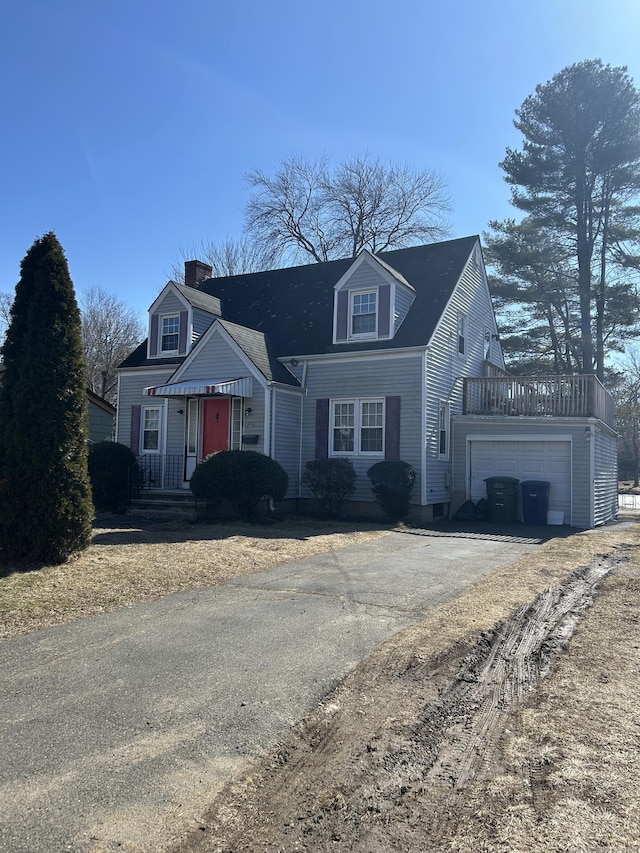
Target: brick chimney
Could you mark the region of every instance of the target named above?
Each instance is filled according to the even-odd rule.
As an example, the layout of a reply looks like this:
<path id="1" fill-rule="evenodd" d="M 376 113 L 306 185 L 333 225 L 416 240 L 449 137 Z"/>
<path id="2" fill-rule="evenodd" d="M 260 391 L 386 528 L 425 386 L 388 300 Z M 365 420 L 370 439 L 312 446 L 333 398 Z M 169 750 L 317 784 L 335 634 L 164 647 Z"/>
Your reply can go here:
<path id="1" fill-rule="evenodd" d="M 212 266 L 198 260 L 185 261 L 184 267 L 185 269 L 185 285 L 197 289 L 201 281 L 212 277 Z"/>

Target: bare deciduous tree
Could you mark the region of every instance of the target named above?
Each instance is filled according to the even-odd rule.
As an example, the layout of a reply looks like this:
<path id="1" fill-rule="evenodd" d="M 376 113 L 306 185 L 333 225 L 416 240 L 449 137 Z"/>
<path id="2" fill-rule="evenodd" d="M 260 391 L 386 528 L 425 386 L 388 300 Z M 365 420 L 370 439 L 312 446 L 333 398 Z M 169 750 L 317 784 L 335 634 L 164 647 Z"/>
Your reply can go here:
<path id="1" fill-rule="evenodd" d="M 245 236 L 240 238 L 228 237 L 221 242 L 203 241 L 199 244 L 180 250 L 179 259 L 173 262 L 168 274 L 173 281 L 180 283 L 184 282 L 184 261 L 196 259 L 203 261 L 211 265 L 213 277 L 222 277 L 262 271 L 272 269 L 277 259 L 277 254 L 269 248 L 262 249 Z"/>
<path id="2" fill-rule="evenodd" d="M 115 404 L 117 387 L 116 367 L 140 342 L 145 334 L 141 320 L 135 311 L 127 306 L 114 295 L 100 288 L 92 287 L 83 292 L 80 298 L 82 321 L 82 341 L 87 373 L 87 383 L 90 390 Z"/>
<path id="3" fill-rule="evenodd" d="M 281 260 L 312 259 L 319 262 L 342 257 L 354 257 L 363 248 L 377 252 L 441 238 L 449 233 L 444 218 L 450 207 L 442 177 L 432 170 L 419 170 L 407 165 L 394 165 L 364 156 L 357 156 L 341 162 L 333 169 L 327 157 L 313 162 L 296 155 L 286 158 L 272 177 L 259 170 L 249 173 L 247 180 L 254 193 L 246 208 L 246 229 L 256 245 L 275 251 Z"/>
<path id="4" fill-rule="evenodd" d="M 0 293 L 0 343 L 4 338 L 10 322 L 10 313 L 13 300 L 13 295 L 8 293 Z"/>

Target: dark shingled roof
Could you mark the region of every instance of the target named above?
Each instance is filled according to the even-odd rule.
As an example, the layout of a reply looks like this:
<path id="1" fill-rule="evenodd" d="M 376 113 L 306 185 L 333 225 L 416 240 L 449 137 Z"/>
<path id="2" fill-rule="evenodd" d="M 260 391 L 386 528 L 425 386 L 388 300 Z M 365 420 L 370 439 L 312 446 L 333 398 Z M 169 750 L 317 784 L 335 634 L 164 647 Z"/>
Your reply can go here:
<path id="1" fill-rule="evenodd" d="M 186 356 L 176 356 L 161 358 L 147 358 L 147 339 L 145 339 L 117 368 L 138 367 L 152 367 L 173 366 L 177 368 L 184 360 Z"/>
<path id="2" fill-rule="evenodd" d="M 173 284 L 183 297 L 194 307 L 201 309 L 218 316 L 221 316 L 220 303 L 219 299 L 208 294 L 198 289 L 173 282 Z"/>
<path id="3" fill-rule="evenodd" d="M 224 319 L 264 332 L 275 356 L 306 355 L 354 350 L 354 344 L 332 345 L 333 327 L 334 286 L 353 263 L 353 258 L 250 274 L 205 280 L 199 286 L 201 290 L 219 297 Z M 395 337 L 388 341 L 358 342 L 357 349 L 386 349 L 426 345 L 430 338 L 478 238 L 474 236 L 465 238 L 381 253 L 377 257 L 403 277 L 416 291 L 415 301 Z"/>
<path id="4" fill-rule="evenodd" d="M 298 381 L 269 351 L 268 343 L 263 332 L 259 332 L 241 325 L 229 322 L 225 320 L 218 320 L 219 324 L 223 327 L 262 373 L 269 380 L 298 385 Z"/>
<path id="5" fill-rule="evenodd" d="M 376 255 L 390 271 L 408 282 L 415 290 L 415 300 L 394 338 L 386 341 L 373 341 L 333 345 L 334 286 L 354 262 L 352 258 L 249 274 L 203 280 L 197 290 L 206 296 L 219 298 L 224 326 L 265 375 L 282 382 L 296 383 L 291 374 L 276 361 L 278 357 L 371 350 L 423 346 L 427 344 L 479 237 L 471 236 L 464 238 L 380 253 Z M 170 363 L 177 365 L 184 359 L 146 359 L 146 342 L 127 358 L 120 367 L 148 366 Z M 261 332 L 266 337 L 258 339 L 251 332 Z"/>

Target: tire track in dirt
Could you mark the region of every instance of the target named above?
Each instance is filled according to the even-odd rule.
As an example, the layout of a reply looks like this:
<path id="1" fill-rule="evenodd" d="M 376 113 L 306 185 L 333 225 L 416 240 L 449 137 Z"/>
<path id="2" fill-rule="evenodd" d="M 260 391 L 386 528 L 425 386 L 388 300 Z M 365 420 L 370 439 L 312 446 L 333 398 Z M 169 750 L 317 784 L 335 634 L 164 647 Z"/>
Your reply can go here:
<path id="1" fill-rule="evenodd" d="M 503 716 L 516 703 L 521 702 L 525 693 L 535 688 L 548 669 L 551 656 L 565 646 L 570 638 L 581 615 L 591 602 L 596 585 L 611 569 L 611 559 L 574 573 L 563 586 L 549 589 L 538 596 L 534 602 L 519 609 L 510 620 L 486 637 L 489 647 L 483 657 L 470 661 L 458 677 L 444 703 L 457 708 L 467 708 L 472 712 L 453 726 L 463 726 L 463 734 L 446 735 L 437 759 L 424 781 L 459 789 L 482 776 L 484 768 L 492 766 L 492 755 L 497 747 L 503 723 Z"/>
<path id="2" fill-rule="evenodd" d="M 393 851 L 433 853 L 451 849 L 448 843 L 456 825 L 464 819 L 469 807 L 465 790 L 494 777 L 500 765 L 500 740 L 512 712 L 546 675 L 554 655 L 563 650 L 602 579 L 626 558 L 618 549 L 573 572 L 561 585 L 547 589 L 493 628 L 435 658 L 416 655 L 405 669 L 383 677 L 382 694 L 371 689 L 368 707 L 340 706 L 340 696 L 336 696 L 336 716 L 331 710 L 331 699 L 304 723 L 290 745 L 284 744 L 267 767 L 232 788 L 209 814 L 200 839 L 192 837 L 176 851 L 214 851 L 218 853 L 347 850 L 353 853 L 387 853 Z M 363 714 L 361 736 L 354 735 L 354 715 Z"/>

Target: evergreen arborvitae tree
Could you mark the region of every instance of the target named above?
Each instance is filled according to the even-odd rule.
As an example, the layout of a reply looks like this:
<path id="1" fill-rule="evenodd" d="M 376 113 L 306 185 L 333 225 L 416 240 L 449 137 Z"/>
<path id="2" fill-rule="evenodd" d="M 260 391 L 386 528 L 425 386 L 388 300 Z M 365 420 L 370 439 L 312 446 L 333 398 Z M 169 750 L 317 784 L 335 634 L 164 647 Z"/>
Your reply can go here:
<path id="1" fill-rule="evenodd" d="M 5 368 L 0 388 L 0 543 L 3 559 L 24 563 L 41 562 L 60 563 L 89 544 L 93 509 L 87 467 L 87 402 L 79 310 L 63 249 L 53 232 L 35 241 L 22 262 L 7 334 L 1 353 Z"/>

